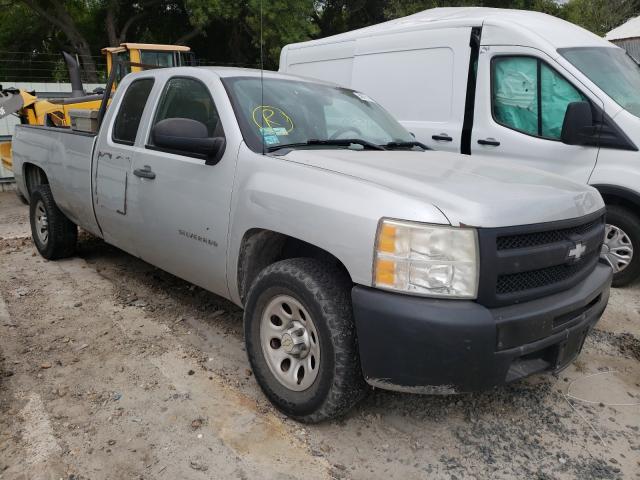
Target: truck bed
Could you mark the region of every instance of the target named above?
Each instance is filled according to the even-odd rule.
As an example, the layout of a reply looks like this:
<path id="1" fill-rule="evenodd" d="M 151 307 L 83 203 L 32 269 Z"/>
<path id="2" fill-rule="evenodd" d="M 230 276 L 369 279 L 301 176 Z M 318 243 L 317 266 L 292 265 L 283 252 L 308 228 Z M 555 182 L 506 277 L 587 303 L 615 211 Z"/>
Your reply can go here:
<path id="1" fill-rule="evenodd" d="M 92 172 L 92 156 L 96 138 L 95 134 L 79 132 L 66 128 L 40 126 L 18 125 L 13 138 L 13 164 L 17 183 L 23 194 L 28 198 L 28 185 L 26 172 L 29 165 L 36 165 L 43 169 L 58 206 L 70 220 L 97 235 L 101 236 L 93 209 L 92 192 L 93 179 Z"/>

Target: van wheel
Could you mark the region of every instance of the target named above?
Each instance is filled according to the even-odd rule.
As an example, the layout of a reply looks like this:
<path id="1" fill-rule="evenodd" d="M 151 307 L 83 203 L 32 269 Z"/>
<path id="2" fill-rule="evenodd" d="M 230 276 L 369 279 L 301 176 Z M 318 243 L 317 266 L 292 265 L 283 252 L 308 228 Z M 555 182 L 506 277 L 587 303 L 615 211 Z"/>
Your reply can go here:
<path id="1" fill-rule="evenodd" d="M 361 371 L 351 304 L 351 283 L 339 270 L 315 259 L 297 258 L 278 262 L 267 267 L 259 274 L 249 290 L 244 315 L 244 330 L 248 357 L 257 382 L 267 397 L 280 411 L 301 422 L 314 423 L 341 415 L 357 403 L 364 395 L 366 388 Z"/>
<path id="2" fill-rule="evenodd" d="M 40 185 L 32 191 L 30 201 L 30 221 L 33 240 L 38 251 L 44 258 L 52 260 L 72 256 L 75 252 L 77 241 L 77 226 L 68 219 L 59 209 L 55 203 L 49 185 Z"/>
<path id="3" fill-rule="evenodd" d="M 620 287 L 628 285 L 640 276 L 640 218 L 626 208 L 616 205 L 609 205 L 607 209 L 607 222 L 605 240 L 601 257 L 614 269 L 613 286 Z"/>

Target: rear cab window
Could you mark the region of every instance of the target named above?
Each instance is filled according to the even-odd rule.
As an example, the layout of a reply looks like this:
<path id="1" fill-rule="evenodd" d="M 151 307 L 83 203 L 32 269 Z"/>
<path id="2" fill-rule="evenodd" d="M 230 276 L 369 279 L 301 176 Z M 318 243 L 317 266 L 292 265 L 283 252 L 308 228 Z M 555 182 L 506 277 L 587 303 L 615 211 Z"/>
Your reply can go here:
<path id="1" fill-rule="evenodd" d="M 132 82 L 125 93 L 114 122 L 112 137 L 113 142 L 132 146 L 134 144 L 144 109 L 154 83 L 153 78 L 144 78 Z"/>

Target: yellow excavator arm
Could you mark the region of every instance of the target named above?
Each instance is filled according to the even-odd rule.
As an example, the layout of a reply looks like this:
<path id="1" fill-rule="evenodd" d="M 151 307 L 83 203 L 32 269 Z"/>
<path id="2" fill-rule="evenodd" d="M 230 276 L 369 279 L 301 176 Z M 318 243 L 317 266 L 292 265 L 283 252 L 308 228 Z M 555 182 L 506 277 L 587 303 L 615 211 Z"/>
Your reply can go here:
<path id="1" fill-rule="evenodd" d="M 64 54 L 72 79 L 73 90 L 72 97 L 55 100 L 42 100 L 27 91 L 14 89 L 0 90 L 0 119 L 11 114 L 17 114 L 22 124 L 67 127 L 71 126 L 71 119 L 69 114 L 70 110 L 99 110 L 103 96 L 97 93 L 86 95 L 82 89 L 77 63 L 71 55 Z M 113 89 L 114 91 L 121 79 L 127 74 L 151 67 L 170 67 L 194 64 L 194 57 L 189 47 L 173 45 L 130 43 L 124 43 L 119 46 L 103 48 L 102 53 L 106 56 L 107 76 L 111 75 L 113 69 L 117 68 Z M 12 164 L 11 153 L 11 142 L 0 142 L 0 160 L 5 167 L 11 169 Z M 71 62 L 76 62 L 73 68 Z"/>

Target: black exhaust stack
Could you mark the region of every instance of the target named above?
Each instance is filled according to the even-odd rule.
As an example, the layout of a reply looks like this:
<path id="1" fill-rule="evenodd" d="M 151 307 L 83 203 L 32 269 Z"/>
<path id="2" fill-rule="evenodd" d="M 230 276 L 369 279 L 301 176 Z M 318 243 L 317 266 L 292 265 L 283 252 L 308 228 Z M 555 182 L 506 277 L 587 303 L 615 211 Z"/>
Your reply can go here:
<path id="1" fill-rule="evenodd" d="M 70 79 L 72 87 L 71 98 L 81 97 L 85 95 L 85 94 L 80 74 L 80 67 L 78 62 L 76 58 L 70 54 L 63 51 L 62 54 L 68 69 Z"/>

